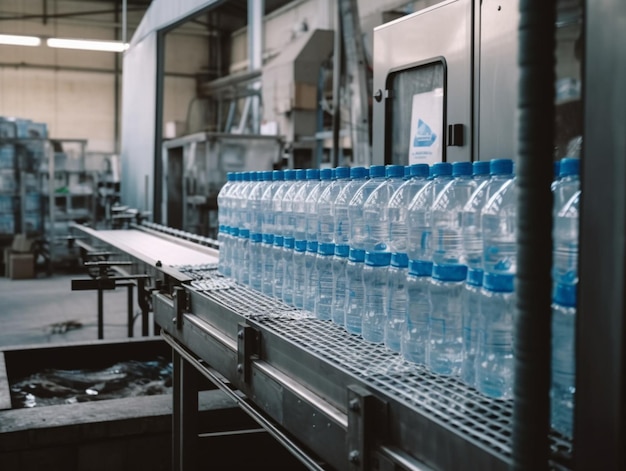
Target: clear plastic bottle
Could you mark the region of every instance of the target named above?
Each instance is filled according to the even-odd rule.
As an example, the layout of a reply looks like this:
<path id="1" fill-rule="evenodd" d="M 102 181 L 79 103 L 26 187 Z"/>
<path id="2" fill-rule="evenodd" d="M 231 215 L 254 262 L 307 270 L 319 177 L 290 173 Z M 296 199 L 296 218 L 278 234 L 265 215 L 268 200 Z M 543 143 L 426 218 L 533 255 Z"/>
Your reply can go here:
<path id="1" fill-rule="evenodd" d="M 515 179 L 509 179 L 490 198 L 481 211 L 483 242 L 483 262 L 484 272 L 478 329 L 478 338 L 476 358 L 476 388 L 486 396 L 505 399 L 511 398 L 514 378 L 513 337 L 515 302 L 514 278 L 516 271 L 516 229 L 517 195 Z"/>
<path id="2" fill-rule="evenodd" d="M 409 171 L 409 177 L 395 192 L 389 200 L 388 211 L 388 217 L 389 227 L 388 232 L 390 236 L 390 252 L 407 253 L 407 212 L 409 204 L 415 196 L 428 182 L 429 168 L 427 164 L 415 164 L 408 167 Z"/>
<path id="3" fill-rule="evenodd" d="M 249 258 L 249 284 L 251 288 L 260 291 L 262 290 L 263 269 L 262 236 L 263 238 L 262 228 L 263 222 L 262 197 L 271 180 L 271 172 L 267 171 L 256 171 L 257 179 L 257 184 L 251 188 L 248 204 L 250 216 L 250 236 L 249 249 L 250 253 Z"/>
<path id="4" fill-rule="evenodd" d="M 436 163 L 431 168 L 431 179 L 415 196 L 408 205 L 407 214 L 407 252 L 409 259 L 409 273 L 407 277 L 407 316 L 406 327 L 403 333 L 401 350 L 405 360 L 425 365 L 427 361 L 426 354 L 426 344 L 429 337 L 429 323 L 431 307 L 429 294 L 430 280 L 432 272 L 432 235 L 431 218 L 432 208 L 437 196 L 452 182 L 452 165 L 448 163 Z"/>
<path id="5" fill-rule="evenodd" d="M 476 183 L 472 178 L 472 162 L 453 162 L 452 169 L 454 180 L 438 195 L 432 207 L 433 265 L 431 279 L 430 294 L 431 310 L 429 324 L 429 341 L 427 345 L 427 367 L 433 372 L 444 375 L 460 375 L 463 355 L 463 320 L 465 280 L 467 275 L 467 267 L 463 251 L 463 244 L 461 218 L 463 208 L 476 188 Z"/>
<path id="6" fill-rule="evenodd" d="M 293 255 L 293 306 L 299 309 L 304 309 L 304 294 L 306 287 L 307 270 L 305 257 L 307 242 L 304 240 L 295 240 Z"/>
<path id="7" fill-rule="evenodd" d="M 273 296 L 274 276 L 274 266 L 273 249 L 274 239 L 276 232 L 276 215 L 273 206 L 275 196 L 278 190 L 284 183 L 284 171 L 276 170 L 271 173 L 272 182 L 266 189 L 261 199 L 261 208 L 263 215 L 262 231 L 263 235 L 262 248 L 263 271 L 262 278 L 262 292 L 269 297 Z"/>
<path id="8" fill-rule="evenodd" d="M 463 362 L 461 370 L 461 378 L 468 385 L 475 386 L 475 369 L 478 329 L 478 323 L 480 312 L 481 289 L 483 280 L 483 266 L 482 259 L 483 255 L 481 213 L 482 208 L 489 199 L 505 182 L 513 177 L 513 161 L 509 159 L 495 159 L 484 163 L 488 165 L 490 170 L 490 178 L 480 183 L 463 209 L 461 217 L 464 256 L 468 267 L 468 272 L 465 285 L 465 302 L 463 316 Z M 473 162 L 475 167 L 480 162 Z"/>
<path id="9" fill-rule="evenodd" d="M 304 308 L 311 312 L 315 312 L 316 308 L 316 299 L 318 287 L 318 270 L 316 269 L 318 248 L 318 223 L 317 204 L 320 196 L 332 183 L 333 169 L 326 168 L 319 171 L 320 182 L 311 189 L 306 199 L 306 225 L 307 247 L 306 263 L 307 269 L 306 273 L 304 297 Z"/>
<path id="10" fill-rule="evenodd" d="M 244 183 L 238 196 L 238 204 L 239 226 L 238 237 L 236 247 L 236 252 L 237 282 L 245 285 L 249 285 L 249 251 L 250 229 L 250 222 L 248 210 L 248 201 L 249 193 L 256 181 L 256 172 L 244 172 L 243 177 Z"/>
<path id="11" fill-rule="evenodd" d="M 391 258 L 391 252 L 375 252 L 367 251 L 365 255 L 365 265 L 363 269 L 363 284 L 365 292 L 365 300 L 362 317 L 361 334 L 363 339 L 373 343 L 384 343 L 385 317 L 384 315 L 387 286 L 387 273 Z"/>
<path id="12" fill-rule="evenodd" d="M 573 412 L 575 400 L 575 377 L 576 373 L 575 352 L 575 336 L 576 328 L 578 271 L 579 229 L 579 207 L 581 193 L 579 179 L 579 159 L 573 158 L 561 159 L 559 181 L 554 187 L 553 261 L 552 328 L 551 423 L 553 428 L 569 438 L 573 437 Z"/>
<path id="13" fill-rule="evenodd" d="M 335 237 L 334 218 L 335 202 L 343 189 L 349 183 L 350 171 L 349 167 L 338 167 L 333 170 L 333 177 L 331 182 L 321 193 L 317 201 L 317 207 L 316 211 L 318 224 L 317 235 L 318 243 L 334 243 Z M 333 294 L 331 310 L 331 317 L 334 322 L 338 315 L 342 318 L 340 323 L 343 327 L 344 318 L 343 309 L 336 304 L 337 300 L 336 294 L 339 294 L 343 304 L 345 304 L 345 265 L 347 262 L 347 249 L 340 249 L 341 254 L 345 253 L 345 256 L 335 254 L 333 258 Z M 309 299 L 309 304 L 312 300 L 314 307 L 314 290 Z M 316 281 L 312 279 L 308 286 L 314 287 Z"/>
<path id="14" fill-rule="evenodd" d="M 389 165 L 385 167 L 385 179 L 380 182 L 363 203 L 362 214 L 364 229 L 363 246 L 357 248 L 363 248 L 367 251 L 391 251 L 390 247 L 391 241 L 389 230 L 389 213 L 388 208 L 392 195 L 401 187 L 404 182 L 404 167 L 399 165 Z M 375 178 L 371 182 L 373 183 L 379 179 Z"/>
<path id="15" fill-rule="evenodd" d="M 350 248 L 349 253 L 348 261 L 346 265 L 346 295 L 347 295 L 345 307 L 345 327 L 348 332 L 353 334 L 360 335 L 362 328 L 362 313 L 365 296 L 363 281 L 363 272 L 365 256 L 365 250 Z"/>
<path id="16" fill-rule="evenodd" d="M 388 270 L 387 293 L 387 297 L 385 313 L 384 342 L 389 349 L 396 352 L 401 352 L 402 335 L 405 328 L 408 298 L 407 291 L 408 257 L 406 253 L 402 252 L 394 252 L 391 257 L 390 266 Z"/>
<path id="17" fill-rule="evenodd" d="M 349 248 L 345 245 L 335 247 L 335 251 L 332 268 L 333 274 L 333 293 L 331 309 L 331 317 L 333 322 L 343 327 L 345 324 L 346 302 L 346 268 L 348 261 Z"/>
<path id="18" fill-rule="evenodd" d="M 287 219 L 285 214 L 282 209 L 282 202 L 285 195 L 294 183 L 296 174 L 295 170 L 288 169 L 283 172 L 284 182 L 277 190 L 273 198 L 272 205 L 275 216 L 275 229 L 273 249 L 274 272 L 273 297 L 280 300 L 283 300 L 284 268 L 283 250 L 284 246 L 284 229 Z"/>
<path id="19" fill-rule="evenodd" d="M 306 169 L 306 180 L 294 198 L 293 205 L 293 211 L 295 215 L 295 248 L 293 260 L 294 264 L 294 306 L 300 309 L 304 309 L 310 275 L 311 267 L 310 257 L 306 257 L 307 246 L 313 247 L 316 254 L 317 248 L 316 239 L 311 240 L 307 226 L 309 217 L 308 214 L 308 199 L 311 194 L 318 194 L 317 188 L 320 184 L 320 169 Z M 312 310 L 313 306 L 308 309 Z"/>
<path id="20" fill-rule="evenodd" d="M 230 199 L 230 194 L 236 186 L 235 175 L 233 172 L 227 172 L 227 183 L 221 188 L 217 198 L 218 206 L 218 212 L 219 230 L 218 234 L 219 248 L 219 253 L 218 272 L 224 276 L 230 276 L 231 265 L 229 249 L 230 235 L 230 208 L 231 204 Z"/>
<path id="21" fill-rule="evenodd" d="M 369 169 L 362 167 L 352 167 L 350 170 L 350 181 L 346 184 L 337 197 L 334 203 L 334 212 L 333 216 L 334 224 L 334 241 L 337 246 L 349 246 L 351 233 L 350 229 L 349 208 L 349 204 L 352 199 L 358 190 L 366 181 L 369 177 Z"/>
<path id="22" fill-rule="evenodd" d="M 368 232 L 365 222 L 363 209 L 365 203 L 373 191 L 381 184 L 385 181 L 385 166 L 379 165 L 371 165 L 369 171 L 370 178 L 363 184 L 359 188 L 355 193 L 348 206 L 348 215 L 350 223 L 350 237 L 349 244 L 351 248 L 364 250 L 368 250 L 366 244 L 368 240 Z"/>
<path id="23" fill-rule="evenodd" d="M 305 184 L 306 171 L 302 169 L 296 170 L 295 182 L 290 187 L 283 199 L 281 204 L 283 215 L 284 227 L 283 225 L 284 243 L 282 254 L 284 269 L 283 274 L 282 301 L 289 305 L 293 304 L 294 283 L 293 262 L 293 256 L 295 245 L 295 232 L 296 216 L 293 211 L 293 201 L 300 188 Z"/>
<path id="24" fill-rule="evenodd" d="M 333 281 L 332 262 L 335 249 L 333 243 L 320 243 L 318 246 L 318 251 L 315 264 L 315 270 L 317 273 L 316 294 L 315 298 L 314 311 L 316 318 L 323 320 L 330 320 L 331 316 Z"/>

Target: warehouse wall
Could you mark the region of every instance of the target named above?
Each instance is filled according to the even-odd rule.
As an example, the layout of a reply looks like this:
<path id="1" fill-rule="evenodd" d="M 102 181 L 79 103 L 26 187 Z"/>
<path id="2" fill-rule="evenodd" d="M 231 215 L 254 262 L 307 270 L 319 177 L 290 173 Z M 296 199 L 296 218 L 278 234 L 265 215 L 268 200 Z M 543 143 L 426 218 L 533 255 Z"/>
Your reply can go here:
<path id="1" fill-rule="evenodd" d="M 0 45 L 0 116 L 11 116 L 27 118 L 47 123 L 50 136 L 54 138 L 85 138 L 89 141 L 87 151 L 101 153 L 119 153 L 119 144 L 116 140 L 115 122 L 122 116 L 119 108 L 117 117 L 115 104 L 116 88 L 115 62 L 119 60 L 118 89 L 121 104 L 122 72 L 123 55 L 115 53 L 79 51 L 49 48 L 45 46 L 31 47 Z M 112 40 L 121 39 L 121 28 L 115 28 L 115 15 L 110 13 L 57 19 L 50 17 L 44 22 L 42 18 L 2 20 L 0 32 L 4 34 L 32 35 L 46 37 L 82 38 Z M 197 67 L 204 42 L 201 37 L 184 34 L 172 34 L 169 39 L 171 53 L 168 57 L 169 70 L 183 74 Z M 195 93 L 195 80 L 178 76 L 167 78 L 165 84 L 168 98 L 164 118 L 168 120 L 185 120 L 186 105 Z M 58 0 L 48 0 L 48 15 L 113 9 L 114 2 L 108 3 Z M 0 8 L 3 17 L 43 16 L 43 1 L 1 0 Z M 128 41 L 131 38 L 144 13 L 128 11 Z M 121 13 L 117 21 L 121 26 Z"/>

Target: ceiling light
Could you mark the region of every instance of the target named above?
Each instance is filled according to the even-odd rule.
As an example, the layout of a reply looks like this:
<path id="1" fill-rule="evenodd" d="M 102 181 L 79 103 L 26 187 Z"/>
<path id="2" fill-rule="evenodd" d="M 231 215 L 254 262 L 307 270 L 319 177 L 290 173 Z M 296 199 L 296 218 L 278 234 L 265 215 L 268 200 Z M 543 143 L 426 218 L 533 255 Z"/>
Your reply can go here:
<path id="1" fill-rule="evenodd" d="M 41 43 L 41 39 L 38 37 L 32 36 L 10 35 L 0 34 L 0 44 L 9 45 L 32 46 L 39 46 Z"/>
<path id="2" fill-rule="evenodd" d="M 85 40 L 73 39 L 49 38 L 46 42 L 49 47 L 96 51 L 117 52 L 123 52 L 128 48 L 128 44 L 117 41 L 103 41 Z"/>

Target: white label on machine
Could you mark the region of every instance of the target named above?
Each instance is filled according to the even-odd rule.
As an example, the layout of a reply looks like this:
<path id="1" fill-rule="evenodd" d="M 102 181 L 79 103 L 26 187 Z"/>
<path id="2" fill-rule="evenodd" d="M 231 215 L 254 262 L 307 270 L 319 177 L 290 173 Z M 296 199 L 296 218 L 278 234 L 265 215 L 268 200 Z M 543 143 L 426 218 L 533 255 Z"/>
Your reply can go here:
<path id="1" fill-rule="evenodd" d="M 415 94 L 412 99 L 411 126 L 409 149 L 409 165 L 419 163 L 425 163 L 430 165 L 442 161 L 442 138 L 441 134 L 443 129 L 443 88 L 437 88 L 431 91 Z"/>

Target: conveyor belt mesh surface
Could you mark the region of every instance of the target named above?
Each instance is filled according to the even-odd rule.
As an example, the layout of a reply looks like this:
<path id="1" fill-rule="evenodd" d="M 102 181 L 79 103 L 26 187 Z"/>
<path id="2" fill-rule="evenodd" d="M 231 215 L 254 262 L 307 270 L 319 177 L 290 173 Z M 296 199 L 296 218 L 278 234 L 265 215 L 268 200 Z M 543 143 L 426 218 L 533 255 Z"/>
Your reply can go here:
<path id="1" fill-rule="evenodd" d="M 329 321 L 318 320 L 310 312 L 298 310 L 249 288 L 239 285 L 233 280 L 222 277 L 214 269 L 188 270 L 187 275 L 195 271 L 194 287 L 216 302 L 245 317 L 255 321 L 290 340 L 304 350 L 314 353 L 334 365 L 352 374 L 410 407 L 449 425 L 451 429 L 471 440 L 480 442 L 501 456 L 511 458 L 512 412 L 512 401 L 505 401 L 488 398 L 455 378 L 432 374 L 424 367 L 404 361 L 400 355 L 389 350 L 383 346 L 366 342 L 361 337 L 349 334 L 341 327 Z M 553 465 L 558 469 L 566 469 L 571 459 L 571 442 L 553 433 L 551 444 L 554 460 Z"/>

